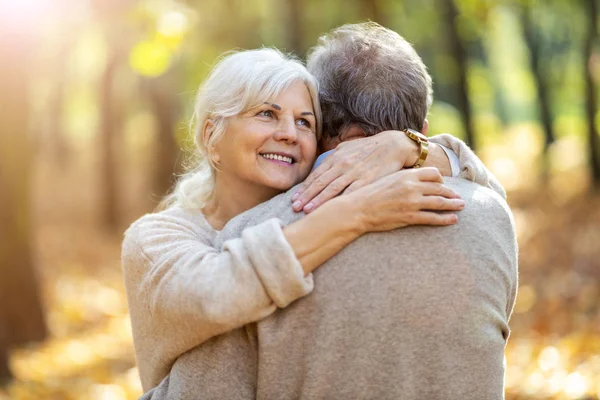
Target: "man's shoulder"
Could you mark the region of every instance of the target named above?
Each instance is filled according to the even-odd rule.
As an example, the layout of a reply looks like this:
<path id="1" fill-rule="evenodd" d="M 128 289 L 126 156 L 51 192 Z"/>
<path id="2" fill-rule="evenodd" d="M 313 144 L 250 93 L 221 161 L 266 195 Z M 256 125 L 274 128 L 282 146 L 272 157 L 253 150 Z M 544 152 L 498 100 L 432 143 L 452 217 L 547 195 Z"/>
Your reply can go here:
<path id="1" fill-rule="evenodd" d="M 502 196 L 488 187 L 486 187 L 472 181 L 456 177 L 444 177 L 444 184 L 450 187 L 461 194 L 467 194 L 475 196 L 474 199 L 479 200 L 490 199 L 505 204 L 506 202 Z"/>
<path id="2" fill-rule="evenodd" d="M 273 214 L 279 213 L 280 215 L 289 211 L 293 212 L 291 206 L 292 205 L 291 198 L 297 189 L 298 185 L 285 192 L 280 194 L 248 210 L 232 219 L 227 225 L 231 223 L 239 223 L 239 221 L 244 221 L 254 219 L 267 214 L 277 216 Z"/>
<path id="3" fill-rule="evenodd" d="M 384 249 L 389 245 L 389 251 L 394 252 L 402 249 L 401 253 L 406 257 L 411 257 L 414 252 L 414 243 L 425 243 L 435 244 L 436 249 L 442 251 L 452 251 L 457 248 L 468 247 L 475 243 L 480 246 L 500 240 L 504 243 L 513 242 L 516 236 L 514 218 L 507 203 L 503 197 L 491 189 L 461 178 L 445 178 L 445 184 L 459 194 L 465 202 L 465 208 L 458 212 L 458 223 L 446 226 L 413 225 L 391 231 L 366 234 L 348 247 L 360 250 L 365 250 L 370 247 Z"/>
<path id="4" fill-rule="evenodd" d="M 298 188 L 300 184 L 298 184 L 287 191 L 280 194 L 271 199 L 264 203 L 256 207 L 259 207 L 263 205 L 267 207 L 277 207 L 282 206 L 291 207 L 292 202 L 291 201 L 292 196 L 294 195 Z"/>
<path id="5" fill-rule="evenodd" d="M 494 210 L 499 213 L 503 213 L 511 215 L 511 212 L 507 202 L 502 196 L 495 191 L 489 188 L 465 179 L 459 178 L 446 177 L 444 180 L 444 184 L 457 192 L 466 203 L 465 210 L 461 211 L 461 213 L 470 209 L 473 211 L 477 212 L 482 209 L 490 211 Z"/>
<path id="6" fill-rule="evenodd" d="M 296 213 L 292 210 L 292 206 L 291 198 L 297 189 L 297 185 L 286 192 L 280 194 L 271 199 L 252 208 L 238 215 L 229 221 L 218 235 L 216 240 L 217 246 L 222 245 L 226 240 L 240 236 L 242 231 L 247 227 L 257 225 L 271 218 L 277 218 L 285 225 L 286 225 L 302 217 L 305 213 Z"/>
<path id="7" fill-rule="evenodd" d="M 491 236 L 503 237 L 505 242 L 509 238 L 512 244 L 516 239 L 516 229 L 513 215 L 508 204 L 504 198 L 495 191 L 467 180 L 459 178 L 447 178 L 444 183 L 458 193 L 465 202 L 465 208 L 458 213 L 459 221 L 451 230 L 456 230 L 465 241 L 470 235 L 470 239 L 475 240 L 475 236 L 482 236 L 475 241 L 482 240 L 491 240 Z"/>

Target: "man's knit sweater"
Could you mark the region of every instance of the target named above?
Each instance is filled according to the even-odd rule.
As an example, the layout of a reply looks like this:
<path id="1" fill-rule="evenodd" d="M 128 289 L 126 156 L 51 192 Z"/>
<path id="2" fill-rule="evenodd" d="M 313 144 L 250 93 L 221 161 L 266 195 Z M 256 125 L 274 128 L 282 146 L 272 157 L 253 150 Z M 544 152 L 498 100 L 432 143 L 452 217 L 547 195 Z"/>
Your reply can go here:
<path id="1" fill-rule="evenodd" d="M 516 286 L 516 246 L 511 216 L 502 197 L 488 189 L 461 180 L 451 179 L 447 181 L 468 202 L 457 225 L 445 228 L 411 227 L 388 233 L 364 235 L 316 271 L 317 283 L 314 293 L 256 324 L 240 329 L 233 329 L 257 318 L 257 308 L 270 315 L 276 304 L 286 305 L 293 297 L 278 300 L 292 289 L 296 298 L 310 291 L 310 278 L 303 280 L 282 242 L 281 226 L 272 217 L 290 223 L 301 215 L 291 212 L 288 192 L 232 220 L 219 236 L 207 229 L 204 219 L 177 209 L 161 213 L 162 222 L 158 224 L 156 216 L 147 217 L 148 225 L 136 224 L 128 233 L 129 252 L 124 250 L 125 268 L 138 360 L 145 390 L 155 385 L 169 362 L 164 354 L 182 354 L 172 366 L 171 374 L 145 398 L 201 399 L 388 398 L 437 398 L 429 395 L 446 393 L 442 398 L 498 398 L 502 391 L 503 353 Z M 157 225 L 184 224 L 195 237 L 204 233 L 211 245 L 231 253 L 232 259 L 247 261 L 246 276 L 261 302 L 237 292 L 216 292 L 210 285 L 219 282 L 213 276 L 193 276 L 194 259 L 184 260 L 187 268 L 176 268 L 159 260 L 170 260 L 180 233 L 166 232 L 148 241 L 148 229 L 157 230 Z M 466 175 L 472 177 L 483 172 L 457 148 Z M 218 276 L 234 288 L 240 285 L 236 273 Z M 207 313 L 208 296 L 221 295 L 224 299 Z M 283 279 L 282 265 L 292 265 L 295 279 Z M 149 258 L 135 268 L 138 252 Z M 219 327 L 207 333 L 206 325 Z M 166 292 L 170 308 L 164 306 Z M 194 340 L 203 345 L 189 347 Z M 157 333 L 151 327 L 163 326 Z"/>

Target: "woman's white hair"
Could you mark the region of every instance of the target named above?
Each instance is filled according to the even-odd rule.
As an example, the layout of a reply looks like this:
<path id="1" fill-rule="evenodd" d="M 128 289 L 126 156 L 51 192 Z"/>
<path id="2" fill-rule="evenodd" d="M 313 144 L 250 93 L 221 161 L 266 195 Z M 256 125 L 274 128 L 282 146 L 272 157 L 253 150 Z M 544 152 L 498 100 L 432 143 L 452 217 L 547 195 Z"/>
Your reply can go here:
<path id="1" fill-rule="evenodd" d="M 209 149 L 213 148 L 222 138 L 226 130 L 229 118 L 238 115 L 267 102 L 271 102 L 283 91 L 298 80 L 305 84 L 309 92 L 315 113 L 317 138 L 321 135 L 321 115 L 318 97 L 317 81 L 295 57 L 286 55 L 275 49 L 265 48 L 260 49 L 225 53 L 201 86 L 196 97 L 194 114 L 190 122 L 190 130 L 193 134 L 194 143 L 196 148 L 195 157 L 190 168 L 179 179 L 173 191 L 164 198 L 159 205 L 159 209 L 178 207 L 193 209 L 201 209 L 214 191 L 216 166 L 209 155 Z M 208 120 L 212 122 L 212 135 L 203 135 L 204 127 Z"/>

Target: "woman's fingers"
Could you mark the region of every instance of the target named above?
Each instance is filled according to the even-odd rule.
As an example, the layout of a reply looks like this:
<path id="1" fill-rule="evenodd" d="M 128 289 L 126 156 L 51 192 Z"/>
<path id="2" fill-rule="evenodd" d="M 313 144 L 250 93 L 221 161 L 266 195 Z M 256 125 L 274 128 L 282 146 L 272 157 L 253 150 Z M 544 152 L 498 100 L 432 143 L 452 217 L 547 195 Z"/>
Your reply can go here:
<path id="1" fill-rule="evenodd" d="M 336 179 L 332 182 L 315 197 L 313 199 L 309 199 L 308 203 L 303 207 L 303 212 L 309 213 L 327 201 L 335 197 L 341 193 L 351 184 L 353 179 L 346 175 L 342 175 Z"/>
<path id="2" fill-rule="evenodd" d="M 449 213 L 443 214 L 427 211 L 422 211 L 415 214 L 411 221 L 411 225 L 428 225 L 443 226 L 455 224 L 458 220 L 458 215 Z"/>
<path id="3" fill-rule="evenodd" d="M 420 181 L 427 182 L 434 182 L 443 183 L 443 177 L 439 170 L 435 168 L 431 167 L 425 167 L 423 168 L 414 169 L 415 173 Z"/>
<path id="4" fill-rule="evenodd" d="M 350 182 L 346 183 L 342 188 L 343 181 L 337 181 L 341 174 L 337 167 L 333 167 L 324 171 L 324 172 L 314 178 L 300 195 L 293 202 L 292 207 L 295 211 L 299 211 L 303 209 L 308 212 L 315 208 L 316 204 L 321 204 L 328 199 L 342 192 Z M 327 189 L 325 196 L 317 200 L 314 198 Z M 310 205 L 308 210 L 305 208 Z M 334 183 L 333 187 L 329 187 Z M 336 193 L 332 195 L 331 193 Z"/>
<path id="5" fill-rule="evenodd" d="M 420 185 L 422 189 L 422 194 L 426 196 L 439 196 L 447 198 L 460 198 L 459 194 L 447 186 L 440 183 L 422 182 Z"/>
<path id="6" fill-rule="evenodd" d="M 423 196 L 420 205 L 420 210 L 450 211 L 459 211 L 465 208 L 465 202 L 461 199 L 451 198 L 447 198 L 439 196 Z"/>
<path id="7" fill-rule="evenodd" d="M 296 202 L 296 201 L 301 199 L 301 195 L 317 180 L 326 172 L 333 167 L 333 155 L 328 156 L 330 157 L 325 158 L 321 164 L 317 168 L 312 171 L 299 187 L 296 192 L 292 197 L 292 202 Z"/>
<path id="8" fill-rule="evenodd" d="M 356 180 L 349 185 L 344 191 L 342 194 L 347 195 L 371 183 L 370 181 L 363 179 L 358 179 L 360 180 Z"/>

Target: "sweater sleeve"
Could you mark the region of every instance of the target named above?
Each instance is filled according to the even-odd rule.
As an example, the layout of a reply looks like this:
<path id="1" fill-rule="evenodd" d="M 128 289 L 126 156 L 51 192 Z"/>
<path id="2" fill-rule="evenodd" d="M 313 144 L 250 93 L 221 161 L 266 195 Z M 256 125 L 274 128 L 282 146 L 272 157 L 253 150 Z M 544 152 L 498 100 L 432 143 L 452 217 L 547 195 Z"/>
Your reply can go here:
<path id="1" fill-rule="evenodd" d="M 212 240 L 207 228 L 203 230 L 197 223 L 184 216 L 165 213 L 143 216 L 126 233 L 122 250 L 122 259 L 137 360 L 144 390 L 154 387 L 166 376 L 177 357 L 210 338 L 266 317 L 278 307 L 284 307 L 294 300 L 311 292 L 313 286 L 312 275 L 304 276 L 303 269 L 283 234 L 281 223 L 275 218 L 243 231 L 241 238 L 228 240 L 219 252 L 211 244 Z"/>
<path id="2" fill-rule="evenodd" d="M 449 134 L 440 134 L 429 138 L 430 141 L 448 148 L 452 150 L 458 157 L 460 162 L 460 172 L 458 176 L 460 178 L 472 181 L 482 186 L 490 188 L 501 196 L 506 200 L 506 192 L 498 180 L 492 173 L 466 144 L 461 140 Z"/>

